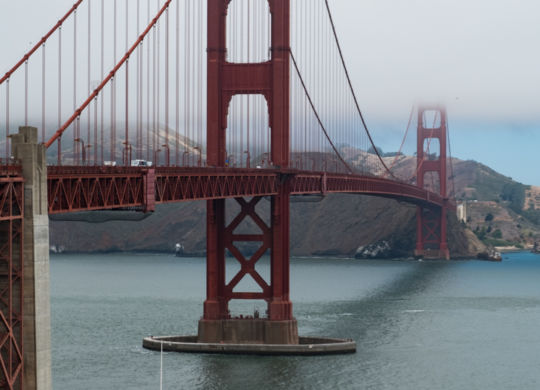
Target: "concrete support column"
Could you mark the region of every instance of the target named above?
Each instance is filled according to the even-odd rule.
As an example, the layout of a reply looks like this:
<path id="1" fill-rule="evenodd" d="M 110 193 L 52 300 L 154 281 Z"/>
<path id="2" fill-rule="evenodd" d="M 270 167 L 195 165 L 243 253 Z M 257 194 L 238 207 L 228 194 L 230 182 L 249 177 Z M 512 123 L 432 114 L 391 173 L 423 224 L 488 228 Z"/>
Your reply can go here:
<path id="1" fill-rule="evenodd" d="M 24 288 L 23 301 L 23 324 L 24 370 L 23 385 L 25 390 L 52 390 L 51 369 L 50 293 L 49 268 L 49 229 L 47 195 L 47 172 L 45 152 L 45 146 L 38 143 L 37 129 L 32 127 L 20 127 L 18 134 L 12 136 L 12 156 L 22 164 L 22 168 L 24 180 L 24 230 L 23 235 L 24 247 L 23 251 L 24 261 L 23 284 Z"/>

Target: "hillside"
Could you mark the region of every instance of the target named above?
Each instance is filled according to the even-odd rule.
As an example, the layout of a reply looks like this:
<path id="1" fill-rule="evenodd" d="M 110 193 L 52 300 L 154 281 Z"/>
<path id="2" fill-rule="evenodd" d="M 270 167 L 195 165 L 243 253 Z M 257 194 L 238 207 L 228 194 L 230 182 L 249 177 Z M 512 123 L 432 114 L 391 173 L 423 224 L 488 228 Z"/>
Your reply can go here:
<path id="1" fill-rule="evenodd" d="M 390 242 L 396 256 L 411 256 L 415 242 L 415 207 L 392 200 L 358 195 L 336 194 L 324 198 L 318 202 L 301 202 L 302 198 L 293 198 L 291 205 L 291 253 L 296 256 L 323 255 L 354 256 L 359 247 L 382 241 Z M 479 239 L 488 245 L 527 245 L 532 243 L 540 233 L 540 229 L 526 214 L 523 204 L 519 204 L 521 188 L 530 200 L 536 196 L 534 191 L 526 192 L 527 188 L 477 162 L 453 160 L 455 192 L 458 200 L 466 202 L 467 220 L 460 224 L 454 215 L 450 215 L 449 242 L 453 256 L 469 256 L 486 249 Z M 140 222 L 119 221 L 96 224 L 84 222 L 51 221 L 51 244 L 57 247 L 62 246 L 68 251 L 86 252 L 125 251 L 152 251 L 173 252 L 176 243 L 182 243 L 187 253 L 203 255 L 205 251 L 205 201 L 158 206 L 156 212 Z M 413 173 L 417 162 L 414 157 L 400 156 L 395 163 L 396 172 L 403 177 Z M 269 214 L 269 202 L 263 198 L 257 209 L 262 218 Z M 227 203 L 229 212 L 228 219 L 232 219 L 237 204 L 232 200 Z M 257 248 L 247 243 L 242 248 L 247 252 L 254 252 Z M 349 152 L 350 161 L 358 160 L 360 154 Z M 395 158 L 385 157 L 387 163 L 391 164 Z"/>
<path id="2" fill-rule="evenodd" d="M 454 180 L 449 180 L 448 191 L 455 196 L 458 203 L 464 203 L 466 210 L 466 218 L 463 225 L 472 230 L 486 245 L 523 247 L 530 246 L 536 241 L 540 241 L 540 187 L 528 186 L 517 182 L 476 161 L 452 159 L 452 166 L 448 168 L 449 176 L 453 174 Z M 403 177 L 414 170 L 416 158 L 407 156 L 400 156 L 395 166 L 396 172 Z M 386 158 L 388 164 L 392 159 Z"/>
<path id="3" fill-rule="evenodd" d="M 413 252 L 415 241 L 415 207 L 387 199 L 355 195 L 337 194 L 326 197 L 318 203 L 293 201 L 291 205 L 291 253 L 296 256 L 323 255 L 353 256 L 359 246 L 367 245 L 380 240 L 387 240 L 395 247 L 400 249 L 399 255 L 408 256 Z M 139 222 L 122 221 L 99 223 L 51 221 L 51 244 L 64 247 L 68 251 L 86 252 L 125 251 L 159 251 L 172 253 L 176 242 L 182 243 L 188 253 L 203 255 L 205 250 L 205 222 L 206 215 L 205 202 L 193 202 L 158 206 L 154 214 Z M 450 247 L 454 255 L 465 256 L 470 253 L 465 233 L 454 216 L 451 221 Z M 257 210 L 261 216 L 269 214 L 269 202 L 263 199 Z M 228 210 L 236 208 L 232 200 L 227 202 Z M 477 244 L 473 244 L 473 252 L 481 249 Z M 254 252 L 247 243 L 243 249 Z M 252 223 L 242 228 L 254 227 Z M 228 219 L 232 219 L 232 212 L 229 212 Z"/>

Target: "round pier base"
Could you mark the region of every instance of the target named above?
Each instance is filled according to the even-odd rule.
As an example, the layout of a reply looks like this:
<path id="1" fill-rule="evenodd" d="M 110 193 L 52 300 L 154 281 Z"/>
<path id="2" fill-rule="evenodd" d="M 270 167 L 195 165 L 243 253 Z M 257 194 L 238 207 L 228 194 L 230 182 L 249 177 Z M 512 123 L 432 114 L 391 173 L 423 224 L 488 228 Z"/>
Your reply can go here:
<path id="1" fill-rule="evenodd" d="M 163 348 L 163 351 L 174 352 L 199 353 L 271 355 L 318 355 L 333 354 L 356 353 L 356 344 L 353 340 L 316 337 L 299 337 L 299 344 L 252 344 L 244 343 L 240 344 L 226 343 L 206 343 L 198 342 L 198 336 L 151 336 L 143 339 L 143 347 L 147 349 L 159 351 Z"/>

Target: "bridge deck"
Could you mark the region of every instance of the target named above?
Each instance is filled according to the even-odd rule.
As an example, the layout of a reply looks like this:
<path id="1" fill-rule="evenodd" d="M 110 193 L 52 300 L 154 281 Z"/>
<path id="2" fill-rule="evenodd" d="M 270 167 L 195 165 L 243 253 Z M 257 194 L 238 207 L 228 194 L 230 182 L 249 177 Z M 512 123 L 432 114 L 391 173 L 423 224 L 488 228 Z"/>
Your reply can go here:
<path id="1" fill-rule="evenodd" d="M 388 197 L 411 203 L 440 208 L 446 202 L 441 196 L 410 184 L 372 176 L 290 170 L 219 168 L 199 168 L 159 167 L 152 169 L 133 167 L 69 167 L 49 166 L 48 171 L 49 214 L 94 210 L 129 208 L 144 210 L 151 210 L 155 204 L 185 201 L 275 195 L 280 181 L 289 180 L 292 195 L 326 194 L 331 193 L 349 193 Z"/>

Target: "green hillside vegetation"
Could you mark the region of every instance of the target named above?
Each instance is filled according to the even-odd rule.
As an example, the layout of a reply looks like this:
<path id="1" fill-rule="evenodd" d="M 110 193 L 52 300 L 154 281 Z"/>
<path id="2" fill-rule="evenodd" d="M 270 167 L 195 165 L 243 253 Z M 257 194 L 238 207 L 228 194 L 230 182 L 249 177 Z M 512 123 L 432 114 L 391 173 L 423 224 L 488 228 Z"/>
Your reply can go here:
<path id="1" fill-rule="evenodd" d="M 522 215 L 525 198 L 525 192 L 526 186 L 520 183 L 516 182 L 512 182 L 503 185 L 500 195 L 501 200 L 508 202 L 508 207 L 513 211 Z"/>
<path id="2" fill-rule="evenodd" d="M 512 190 L 515 184 L 520 185 L 520 184 L 513 181 L 512 178 L 505 176 L 482 164 L 475 162 L 468 161 L 466 162 L 473 166 L 476 174 L 476 179 L 472 185 L 474 188 L 474 196 L 469 199 L 474 199 L 488 201 L 498 201 L 502 195 L 504 187 L 510 187 L 507 195 L 510 195 L 514 192 Z"/>

